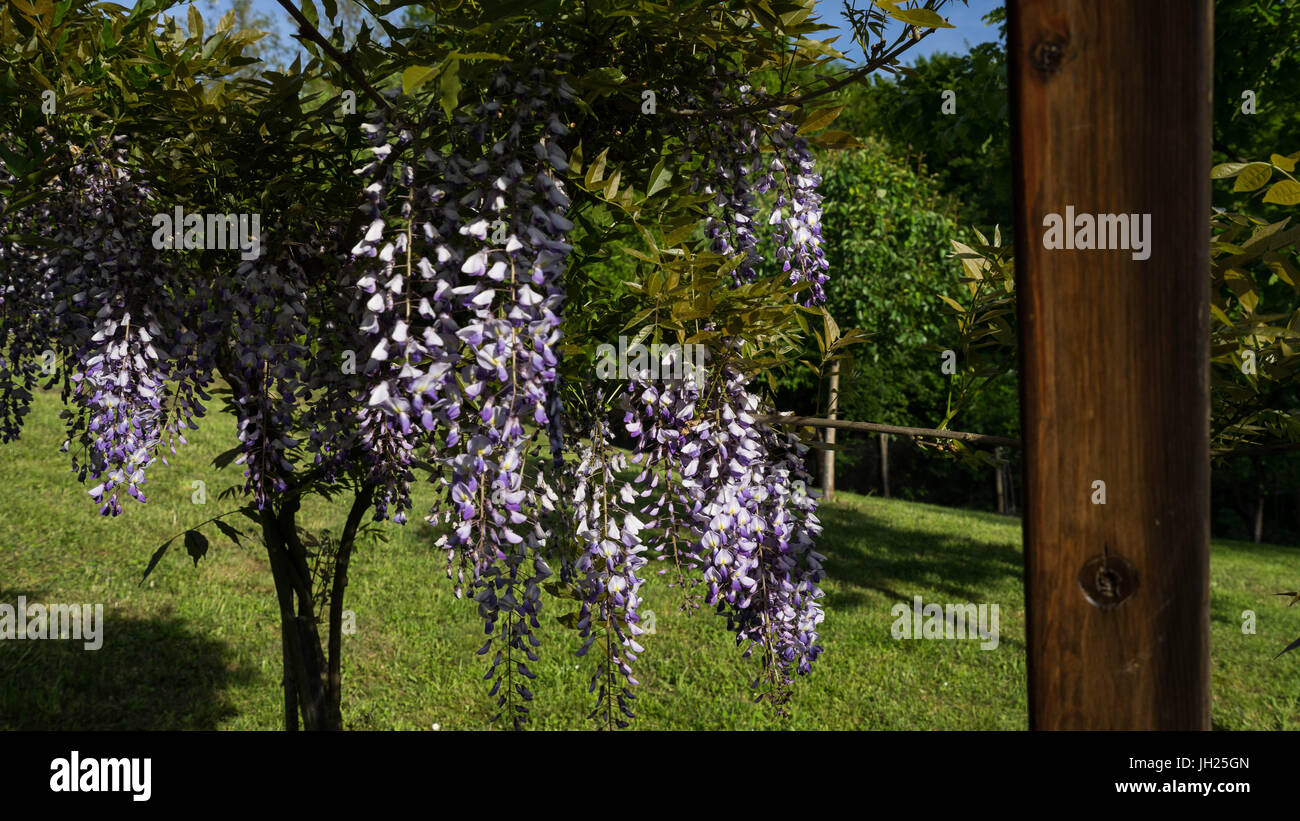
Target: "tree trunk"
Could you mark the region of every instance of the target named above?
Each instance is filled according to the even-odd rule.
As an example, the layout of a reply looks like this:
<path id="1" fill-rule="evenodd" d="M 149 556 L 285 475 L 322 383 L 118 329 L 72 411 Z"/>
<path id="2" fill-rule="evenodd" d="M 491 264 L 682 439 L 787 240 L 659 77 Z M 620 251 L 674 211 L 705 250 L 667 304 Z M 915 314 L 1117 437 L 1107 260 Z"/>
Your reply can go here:
<path id="1" fill-rule="evenodd" d="M 881 433 L 879 436 L 881 467 L 881 480 L 883 497 L 890 498 L 889 463 L 889 442 L 887 434 Z"/>
<path id="2" fill-rule="evenodd" d="M 316 616 L 317 604 L 307 552 L 298 535 L 296 517 L 299 507 L 299 496 L 292 491 L 285 494 L 278 511 L 268 508 L 261 512 L 262 531 L 275 584 L 281 619 L 285 729 L 293 731 L 300 728 L 307 730 L 342 730 L 341 698 L 342 680 L 341 675 L 343 603 L 351 556 L 361 519 L 373 502 L 374 486 L 367 482 L 356 494 L 331 564 L 323 582 L 328 593 L 328 655 L 323 651 Z M 322 544 L 318 550 L 330 550 L 330 544 Z"/>
<path id="3" fill-rule="evenodd" d="M 306 570 L 305 550 L 298 556 L 300 545 L 296 531 L 297 500 L 290 495 L 278 512 L 268 508 L 261 513 L 263 534 L 280 607 L 284 672 L 286 730 L 298 730 L 298 717 L 304 730 L 342 729 L 328 726 L 323 658 L 314 615 L 310 574 Z M 291 719 L 290 711 L 298 713 Z"/>

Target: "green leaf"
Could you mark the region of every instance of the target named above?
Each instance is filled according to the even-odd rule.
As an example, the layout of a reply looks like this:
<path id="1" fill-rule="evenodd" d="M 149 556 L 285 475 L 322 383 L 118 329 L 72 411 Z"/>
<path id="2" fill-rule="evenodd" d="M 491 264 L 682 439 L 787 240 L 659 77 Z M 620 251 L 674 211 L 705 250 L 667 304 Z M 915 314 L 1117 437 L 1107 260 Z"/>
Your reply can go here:
<path id="1" fill-rule="evenodd" d="M 1256 190 L 1268 182 L 1272 174 L 1272 167 L 1266 163 L 1255 162 L 1247 165 L 1240 173 L 1233 188 L 1233 192 L 1247 192 Z"/>
<path id="2" fill-rule="evenodd" d="M 1224 163 L 1217 165 L 1212 168 L 1211 175 L 1211 179 L 1222 179 L 1234 177 L 1252 163 L 1234 163 Z"/>
<path id="3" fill-rule="evenodd" d="M 1296 160 L 1288 156 L 1284 156 L 1275 153 L 1270 156 L 1270 161 L 1276 166 L 1289 173 L 1294 172 L 1296 168 Z"/>
<path id="4" fill-rule="evenodd" d="M 1264 202 L 1285 205 L 1295 205 L 1300 204 L 1300 183 L 1290 180 L 1282 180 L 1271 186 L 1263 199 Z"/>
<path id="5" fill-rule="evenodd" d="M 804 135 L 827 128 L 839 115 L 845 106 L 838 106 L 818 110 L 810 113 L 798 130 L 798 134 Z"/>
<path id="6" fill-rule="evenodd" d="M 441 66 L 411 66 L 403 71 L 401 77 L 402 93 L 408 95 L 434 76 L 439 72 Z"/>
<path id="7" fill-rule="evenodd" d="M 886 8 L 885 11 L 889 16 L 908 24 L 924 28 L 956 28 L 952 25 L 934 11 L 927 9 L 906 9 Z"/>
<path id="8" fill-rule="evenodd" d="M 1275 660 L 1284 654 L 1299 647 L 1300 647 L 1300 637 L 1290 644 L 1273 658 Z"/>
<path id="9" fill-rule="evenodd" d="M 230 539 L 237 546 L 242 546 L 240 539 L 242 534 L 232 526 L 216 518 L 215 523 L 219 530 Z"/>
<path id="10" fill-rule="evenodd" d="M 829 150 L 838 150 L 864 147 L 862 143 L 850 134 L 841 130 L 832 130 L 812 138 L 813 142 Z"/>
<path id="11" fill-rule="evenodd" d="M 313 27 L 318 26 L 319 19 L 318 12 L 312 0 L 302 0 L 302 14 Z"/>
<path id="12" fill-rule="evenodd" d="M 221 469 L 232 463 L 243 451 L 243 445 L 230 449 L 214 457 L 213 464 L 216 468 Z"/>
<path id="13" fill-rule="evenodd" d="M 622 85 L 627 79 L 626 75 L 617 67 L 603 67 L 590 71 L 582 77 L 583 83 L 594 86 L 600 89 L 609 90 L 615 89 Z"/>
<path id="14" fill-rule="evenodd" d="M 149 562 L 142 576 L 141 583 L 147 578 L 157 565 L 176 537 L 174 536 L 163 544 L 153 553 Z"/>
<path id="15" fill-rule="evenodd" d="M 665 161 L 662 157 L 652 170 L 650 176 L 650 180 L 647 188 L 646 195 L 648 197 L 667 187 L 673 176 L 672 171 L 665 167 Z"/>
<path id="16" fill-rule="evenodd" d="M 187 530 L 184 535 L 184 540 L 187 552 L 193 558 L 196 568 L 200 558 L 206 555 L 209 545 L 207 538 L 200 532 L 196 530 Z"/>
<path id="17" fill-rule="evenodd" d="M 608 147 L 600 152 L 590 165 L 586 174 L 585 181 L 587 187 L 591 187 L 596 183 L 602 181 L 606 163 Z"/>
<path id="18" fill-rule="evenodd" d="M 202 18 L 200 13 L 195 5 L 191 4 L 188 11 L 188 30 L 190 37 L 195 37 L 200 44 L 203 40 L 204 31 Z"/>
<path id="19" fill-rule="evenodd" d="M 459 76 L 459 60 L 452 60 L 443 71 L 440 81 L 440 103 L 446 115 L 450 120 L 459 103 L 459 96 L 462 86 Z"/>

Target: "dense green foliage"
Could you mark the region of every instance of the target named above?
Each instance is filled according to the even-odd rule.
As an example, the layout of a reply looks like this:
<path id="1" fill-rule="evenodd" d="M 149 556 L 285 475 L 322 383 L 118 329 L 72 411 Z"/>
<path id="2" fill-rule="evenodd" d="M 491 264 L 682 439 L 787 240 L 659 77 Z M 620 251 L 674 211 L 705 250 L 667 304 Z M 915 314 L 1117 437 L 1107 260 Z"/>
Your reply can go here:
<path id="1" fill-rule="evenodd" d="M 1300 0 L 1216 0 L 1214 32 L 1214 147 L 1224 161 L 1264 156 L 1280 145 L 1293 141 L 1300 128 L 1300 50 L 1296 35 L 1300 27 Z M 1255 112 L 1243 111 L 1245 91 L 1254 91 Z"/>
<path id="2" fill-rule="evenodd" d="M 896 154 L 923 158 L 938 178 L 940 190 L 960 201 L 958 215 L 962 224 L 990 231 L 997 224 L 1007 231 L 1012 222 L 1010 135 L 1005 49 L 1003 44 L 982 42 L 963 55 L 937 53 L 916 60 L 909 71 L 895 78 L 874 77 L 872 82 L 852 89 L 839 125 L 855 134 L 876 134 L 886 140 Z M 950 92 L 951 113 L 945 113 L 945 92 Z"/>

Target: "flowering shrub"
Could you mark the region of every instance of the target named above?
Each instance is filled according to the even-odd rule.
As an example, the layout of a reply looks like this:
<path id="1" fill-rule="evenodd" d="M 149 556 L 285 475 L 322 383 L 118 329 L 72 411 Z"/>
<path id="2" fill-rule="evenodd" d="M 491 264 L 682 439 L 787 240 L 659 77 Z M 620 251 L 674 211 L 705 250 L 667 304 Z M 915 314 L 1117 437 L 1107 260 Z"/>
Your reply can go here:
<path id="1" fill-rule="evenodd" d="M 592 717 L 605 727 L 628 726 L 642 641 L 639 606 L 649 558 L 671 562 L 686 605 L 715 607 L 747 655 L 762 659 L 754 687 L 780 711 L 821 652 L 819 523 L 799 441 L 756 420 L 765 400 L 758 375 L 779 365 L 821 313 L 827 271 L 810 134 L 834 118 L 762 86 L 765 69 L 818 63 L 837 53 L 809 40 L 811 1 L 783 22 L 717 3 L 674 9 L 610 2 L 556 4 L 544 15 L 488 3 L 440 7 L 435 26 L 386 28 L 386 46 L 362 34 L 347 54 L 292 8 L 313 60 L 287 73 L 237 80 L 248 37 L 225 20 L 208 36 L 195 10 L 183 35 L 160 0 L 122 9 L 8 7 L 0 13 L 0 77 L 21 95 L 0 130 L 16 136 L 0 154 L 0 423 L 4 440 L 16 438 L 41 371 L 64 388 L 73 468 L 105 515 L 122 513 L 124 494 L 143 503 L 145 478 L 217 395 L 238 421 L 238 443 L 216 462 L 242 464 L 245 481 L 225 493 L 244 502 L 208 521 L 234 539 L 242 516 L 265 544 L 282 617 L 287 727 L 340 728 L 342 598 L 352 549 L 366 519 L 406 524 L 416 479 L 432 482 L 439 498 L 423 515 L 457 592 L 477 604 L 494 715 L 517 728 L 526 719 L 545 628 L 557 623 L 576 632 L 572 651 L 591 660 Z M 624 385 L 604 385 L 592 366 L 593 349 L 625 332 L 705 349 L 711 366 L 683 381 L 638 374 Z M 257 259 L 240 259 L 184 223 L 185 242 L 156 241 L 153 217 L 172 210 L 260 215 Z M 297 520 L 307 494 L 352 498 L 342 534 L 317 534 Z M 760 239 L 767 235 L 783 271 L 758 277 Z M 616 256 L 636 272 L 622 284 L 603 278 L 601 260 Z M 58 76 L 59 116 L 40 110 L 49 76 Z M 208 544 L 196 525 L 184 542 L 197 561 Z M 39 27 L 63 32 L 57 40 L 31 36 Z M 572 608 L 553 619 L 545 602 Z"/>

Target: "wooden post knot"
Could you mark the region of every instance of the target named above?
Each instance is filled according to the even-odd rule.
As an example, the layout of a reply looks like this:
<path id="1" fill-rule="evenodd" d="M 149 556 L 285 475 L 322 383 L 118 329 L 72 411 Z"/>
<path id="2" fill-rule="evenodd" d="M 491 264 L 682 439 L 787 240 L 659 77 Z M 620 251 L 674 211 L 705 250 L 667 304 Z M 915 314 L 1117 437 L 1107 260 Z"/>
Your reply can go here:
<path id="1" fill-rule="evenodd" d="M 1038 72 L 1045 77 L 1052 75 L 1058 70 L 1064 58 L 1065 52 L 1065 43 L 1053 37 L 1049 37 L 1038 41 L 1034 46 L 1030 56 L 1031 63 Z"/>
<path id="2" fill-rule="evenodd" d="M 1123 557 L 1109 555 L 1107 550 L 1103 555 L 1094 557 L 1085 562 L 1079 573 L 1079 584 L 1088 602 L 1099 609 L 1106 610 L 1113 609 L 1133 595 L 1137 588 L 1138 579 L 1136 568 Z"/>

